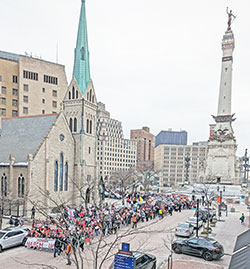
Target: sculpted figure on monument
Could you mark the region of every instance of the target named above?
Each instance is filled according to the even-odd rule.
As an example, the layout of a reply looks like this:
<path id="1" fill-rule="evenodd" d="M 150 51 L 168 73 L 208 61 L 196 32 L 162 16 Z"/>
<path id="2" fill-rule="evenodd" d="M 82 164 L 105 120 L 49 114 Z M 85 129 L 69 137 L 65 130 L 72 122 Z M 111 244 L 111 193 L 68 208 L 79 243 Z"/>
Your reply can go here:
<path id="1" fill-rule="evenodd" d="M 231 9 L 229 13 L 228 10 L 228 6 L 226 11 L 228 15 L 228 26 L 227 30 L 230 31 L 231 29 L 231 24 L 232 26 L 233 19 L 237 18 L 236 17 L 235 14 L 234 16 Z"/>

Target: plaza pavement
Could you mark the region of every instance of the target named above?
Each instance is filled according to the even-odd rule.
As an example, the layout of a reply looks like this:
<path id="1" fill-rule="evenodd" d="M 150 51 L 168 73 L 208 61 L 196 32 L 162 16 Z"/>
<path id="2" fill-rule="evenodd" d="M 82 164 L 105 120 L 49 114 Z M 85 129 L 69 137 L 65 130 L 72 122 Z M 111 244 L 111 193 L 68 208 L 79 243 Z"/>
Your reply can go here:
<path id="1" fill-rule="evenodd" d="M 221 221 L 218 221 L 211 234 L 210 237 L 214 238 L 223 245 L 225 254 L 220 260 L 216 261 L 211 261 L 209 262 L 205 261 L 201 258 L 196 257 L 182 254 L 174 254 L 173 257 L 174 264 L 172 269 L 184 269 L 182 268 L 189 269 L 225 269 L 229 267 L 230 262 L 237 236 L 243 232 L 248 229 L 249 221 L 249 213 L 247 209 L 246 205 L 229 205 L 229 209 L 228 216 L 223 211 Z M 239 219 L 242 212 L 246 215 L 246 220 L 244 225 L 241 224 Z M 234 212 L 230 212 L 231 207 L 235 207 L 236 211 Z M 167 265 L 162 268 L 166 269 Z"/>

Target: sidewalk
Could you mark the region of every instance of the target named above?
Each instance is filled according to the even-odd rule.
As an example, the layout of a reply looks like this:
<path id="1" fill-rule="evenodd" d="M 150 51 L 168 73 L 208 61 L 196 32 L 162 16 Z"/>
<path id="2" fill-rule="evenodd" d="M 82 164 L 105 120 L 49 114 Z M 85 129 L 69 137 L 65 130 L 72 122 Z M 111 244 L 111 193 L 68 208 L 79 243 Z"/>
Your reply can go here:
<path id="1" fill-rule="evenodd" d="M 207 262 L 201 258 L 182 254 L 174 254 L 173 259 L 173 269 L 208 269 L 225 269 L 229 266 L 235 243 L 238 235 L 248 229 L 248 211 L 246 205 L 237 205 L 229 205 L 228 210 L 229 208 L 228 217 L 224 211 L 222 214 L 221 221 L 217 222 L 215 227 L 212 228 L 212 234 L 209 235 L 209 237 L 213 238 L 223 245 L 225 254 L 220 260 L 216 261 Z M 241 213 L 244 213 L 246 217 L 246 222 L 243 226 L 239 220 Z M 231 207 L 235 207 L 235 212 L 230 212 Z M 167 269 L 167 264 L 162 268 Z"/>

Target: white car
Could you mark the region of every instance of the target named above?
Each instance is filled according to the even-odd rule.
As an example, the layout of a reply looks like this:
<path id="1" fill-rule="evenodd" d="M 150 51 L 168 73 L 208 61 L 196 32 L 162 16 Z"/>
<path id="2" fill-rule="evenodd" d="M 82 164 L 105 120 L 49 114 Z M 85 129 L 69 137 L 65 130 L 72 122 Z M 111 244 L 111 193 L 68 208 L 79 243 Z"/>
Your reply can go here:
<path id="1" fill-rule="evenodd" d="M 21 245 L 25 245 L 26 240 L 28 233 L 27 231 L 20 229 L 16 228 L 14 229 L 10 229 L 0 230 L 0 251 L 1 253 L 3 249 L 6 249 L 15 246 Z"/>
<path id="2" fill-rule="evenodd" d="M 176 228 L 176 230 L 175 235 L 178 236 L 182 236 L 189 237 L 193 234 L 194 228 L 190 223 L 179 223 Z"/>
<path id="3" fill-rule="evenodd" d="M 190 224 L 195 228 L 197 228 L 197 217 L 189 217 L 187 221 L 186 222 Z M 203 221 L 199 218 L 198 219 L 198 229 L 203 225 Z"/>

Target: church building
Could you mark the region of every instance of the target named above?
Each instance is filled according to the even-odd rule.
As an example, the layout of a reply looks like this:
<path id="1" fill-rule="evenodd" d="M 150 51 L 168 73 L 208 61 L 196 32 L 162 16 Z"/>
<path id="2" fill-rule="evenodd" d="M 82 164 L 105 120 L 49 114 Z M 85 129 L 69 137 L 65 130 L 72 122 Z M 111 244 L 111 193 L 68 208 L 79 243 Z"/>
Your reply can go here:
<path id="1" fill-rule="evenodd" d="M 63 204 L 75 207 L 86 202 L 98 203 L 97 167 L 96 148 L 97 144 L 96 131 L 97 102 L 94 87 L 90 75 L 88 42 L 86 21 L 85 0 L 82 1 L 74 63 L 73 75 L 62 104 L 62 111 L 58 114 L 53 114 L 0 119 L 0 198 L 5 201 L 17 201 L 24 205 L 24 214 L 29 215 L 33 204 L 44 209 L 51 209 Z"/>

